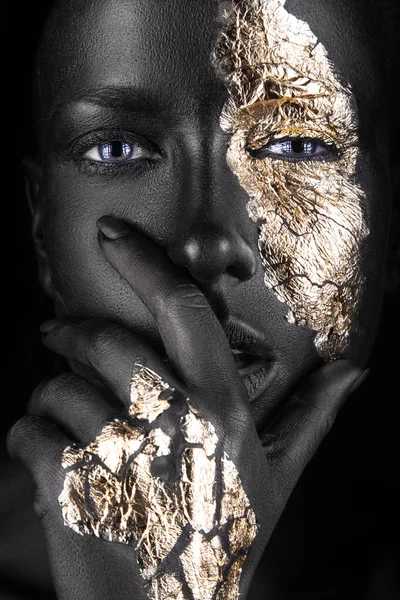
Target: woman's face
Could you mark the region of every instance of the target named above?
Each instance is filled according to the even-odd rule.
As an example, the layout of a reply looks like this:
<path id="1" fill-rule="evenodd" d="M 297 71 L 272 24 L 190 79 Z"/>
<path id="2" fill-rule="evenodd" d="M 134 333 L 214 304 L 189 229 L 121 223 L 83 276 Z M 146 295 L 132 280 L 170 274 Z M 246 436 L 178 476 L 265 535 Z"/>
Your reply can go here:
<path id="1" fill-rule="evenodd" d="M 54 299 L 58 316 L 101 316 L 127 325 L 163 352 L 157 327 L 149 312 L 105 259 L 98 245 L 96 221 L 105 214 L 121 218 L 163 248 L 173 262 L 187 270 L 209 300 L 233 345 L 252 356 L 235 355 L 259 424 L 267 402 L 278 402 L 302 375 L 321 362 L 345 356 L 363 365 L 372 346 L 379 314 L 390 203 L 387 148 L 382 92 L 371 54 L 363 41 L 369 16 L 354 9 L 354 3 L 336 0 L 321 2 L 318 9 L 305 0 L 242 0 L 233 5 L 215 0 L 162 2 L 158 0 L 100 0 L 86 4 L 73 0 L 58 4 L 48 23 L 37 71 L 37 85 L 42 172 L 34 225 L 42 282 Z"/>

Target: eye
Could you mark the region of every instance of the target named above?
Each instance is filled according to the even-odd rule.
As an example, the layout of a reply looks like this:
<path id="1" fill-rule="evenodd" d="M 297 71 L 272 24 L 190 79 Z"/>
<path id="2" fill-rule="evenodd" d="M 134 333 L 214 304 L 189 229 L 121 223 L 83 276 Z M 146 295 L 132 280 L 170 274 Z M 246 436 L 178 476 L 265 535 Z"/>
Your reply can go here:
<path id="1" fill-rule="evenodd" d="M 337 152 L 335 147 L 329 147 L 319 140 L 314 139 L 284 138 L 286 139 L 274 140 L 261 148 L 254 150 L 250 150 L 250 153 L 256 158 L 262 159 L 268 156 L 294 161 L 299 160 L 311 160 L 314 158 L 332 158 L 336 156 Z"/>
<path id="2" fill-rule="evenodd" d="M 154 155 L 150 152 L 136 143 L 130 143 L 118 140 L 113 141 L 107 141 L 96 145 L 84 154 L 84 158 L 97 162 L 109 163 L 124 162 L 134 160 L 140 158 L 149 158 Z"/>

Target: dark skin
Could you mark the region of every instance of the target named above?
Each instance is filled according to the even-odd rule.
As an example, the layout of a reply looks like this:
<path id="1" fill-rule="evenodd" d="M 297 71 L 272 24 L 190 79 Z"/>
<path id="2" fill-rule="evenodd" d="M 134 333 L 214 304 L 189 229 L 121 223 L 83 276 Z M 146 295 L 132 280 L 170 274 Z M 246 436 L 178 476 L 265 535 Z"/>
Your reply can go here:
<path id="1" fill-rule="evenodd" d="M 187 16 L 185 7 L 178 4 L 172 14 L 159 15 L 167 30 L 177 32 L 169 37 L 158 30 L 157 43 L 153 44 L 148 34 L 156 12 L 163 8 L 127 2 L 124 9 L 133 11 L 136 27 L 120 32 L 122 25 L 115 10 L 111 25 L 106 5 L 98 27 L 108 27 L 87 38 L 86 23 L 91 17 L 66 7 L 57 11 L 53 25 L 58 34 L 49 40 L 50 64 L 42 65 L 38 82 L 39 118 L 43 155 L 42 168 L 34 169 L 32 189 L 40 189 L 34 217 L 34 229 L 43 286 L 54 299 L 57 314 L 62 318 L 73 315 L 110 318 L 133 329 L 162 354 L 163 349 L 157 328 L 149 313 L 104 260 L 97 243 L 96 220 L 108 213 L 124 220 L 164 249 L 176 265 L 188 271 L 207 298 L 226 330 L 228 318 L 238 319 L 261 336 L 262 354 L 274 362 L 274 374 L 254 391 L 252 404 L 258 427 L 265 418 L 267 408 L 283 399 L 301 377 L 322 362 L 313 345 L 315 333 L 307 328 L 294 326 L 286 321 L 287 310 L 264 285 L 262 267 L 257 247 L 257 224 L 249 219 L 246 210 L 247 195 L 226 164 L 225 153 L 228 136 L 219 127 L 219 115 L 228 94 L 210 64 L 210 55 L 218 30 L 215 23 L 217 2 L 194 9 Z M 382 289 L 376 282 L 382 278 L 390 198 L 387 175 L 378 164 L 380 146 L 370 143 L 363 152 L 358 179 L 368 194 L 372 228 L 364 253 L 366 277 L 374 281 L 374 294 L 369 293 L 360 309 L 360 335 L 355 332 L 348 358 L 364 366 L 372 344 L 377 323 Z M 150 163 L 131 163 L 120 169 L 83 161 L 81 157 L 99 141 L 86 139 L 93 130 L 105 141 L 128 128 L 127 135 L 143 137 L 155 147 L 146 148 L 154 160 Z M 340 59 L 350 35 L 339 40 L 329 35 L 330 26 L 319 17 L 321 36 L 335 45 L 331 55 Z M 370 97 L 369 72 L 364 68 L 346 75 L 357 90 L 364 83 Z M 70 143 L 84 136 L 87 142 L 71 158 Z M 61 67 L 77 61 L 82 65 L 66 78 Z M 369 119 L 379 99 L 373 97 L 366 115 Z M 385 145 L 386 129 L 377 124 L 377 132 Z M 148 70 L 148 61 L 156 47 L 158 52 L 152 61 L 154 71 Z M 146 92 L 139 102 L 131 91 L 140 89 Z M 180 40 L 195 36 L 189 49 Z M 360 111 L 365 110 L 364 101 L 367 94 L 361 94 Z M 98 106 L 92 95 L 106 97 Z M 117 80 L 119 91 L 109 88 Z M 191 178 L 184 176 L 189 163 Z M 368 167 L 371 160 L 376 161 L 374 170 Z M 225 198 L 231 199 L 227 214 Z M 185 11 L 185 18 L 179 18 L 179 10 Z M 100 2 L 95 12 L 102 15 Z M 164 152 L 162 159 L 157 153 L 158 148 Z M 196 25 L 203 22 L 201 34 Z M 94 42 L 103 38 L 101 46 Z"/>
<path id="2" fill-rule="evenodd" d="M 374 146 L 369 128 L 371 112 L 380 99 L 378 91 L 371 89 L 367 59 L 357 71 L 343 59 L 346 44 L 353 43 L 359 55 L 363 51 L 349 33 L 353 16 L 343 23 L 343 2 L 326 3 L 341 25 L 341 39 L 336 39 L 324 17 L 306 9 L 306 2 L 295 4 L 302 20 L 309 11 L 316 23 L 312 25 L 358 96 L 369 99 L 359 104 L 360 128 L 364 141 L 357 177 L 367 193 L 371 231 L 363 252 L 365 278 L 374 284 L 359 309 L 360 327 L 344 360 L 323 366 L 313 344 L 314 332 L 286 321 L 286 309 L 264 285 L 262 264 L 257 250 L 257 226 L 246 214 L 247 195 L 225 163 L 227 136 L 220 128 L 219 117 L 228 92 L 211 67 L 209 57 L 215 39 L 217 2 L 175 2 L 173 11 L 162 3 L 140 2 L 95 2 L 95 7 L 77 10 L 73 0 L 59 7 L 47 27 L 48 37 L 41 55 L 50 57 L 46 64 L 39 58 L 39 77 L 41 160 L 30 165 L 29 175 L 35 239 L 42 287 L 53 297 L 58 321 L 44 330 L 44 344 L 69 360 L 73 372 L 36 389 L 26 417 L 15 426 L 9 439 L 9 450 L 30 469 L 38 489 L 36 508 L 46 533 L 56 588 L 60 598 L 113 598 L 118 584 L 118 598 L 146 597 L 132 548 L 78 535 L 63 526 L 57 501 L 64 475 L 60 465 L 61 450 L 74 441 L 87 445 L 128 402 L 129 376 L 135 357 L 144 355 L 153 369 L 190 396 L 204 415 L 213 423 L 240 475 L 261 527 L 243 571 L 241 593 L 246 594 L 263 551 L 296 481 L 334 421 L 337 412 L 362 375 L 374 338 L 382 292 L 381 277 L 390 212 L 389 177 L 377 159 L 378 148 L 385 148 L 385 127 L 375 132 L 380 142 Z M 233 358 L 229 342 L 233 343 L 232 318 L 249 337 L 258 339 L 258 359 L 267 361 L 257 390 L 246 388 L 236 368 L 247 369 Z M 115 140 L 118 131 L 144 147 L 148 160 L 110 166 L 83 157 L 102 141 Z M 73 145 L 78 138 L 86 143 Z"/>

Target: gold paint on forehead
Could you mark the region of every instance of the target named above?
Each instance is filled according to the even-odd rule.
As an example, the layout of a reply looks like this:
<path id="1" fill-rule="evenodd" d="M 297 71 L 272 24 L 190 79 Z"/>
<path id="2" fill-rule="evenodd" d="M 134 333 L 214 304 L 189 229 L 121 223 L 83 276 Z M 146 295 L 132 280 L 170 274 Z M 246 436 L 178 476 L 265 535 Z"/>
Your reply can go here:
<path id="1" fill-rule="evenodd" d="M 89 534 L 114 542 L 129 544 L 135 548 L 141 574 L 145 581 L 148 597 L 153 600 L 188 600 L 188 587 L 194 600 L 236 600 L 239 596 L 239 585 L 243 563 L 258 530 L 255 514 L 250 505 L 235 465 L 221 448 L 214 426 L 201 416 L 188 399 L 182 399 L 187 413 L 180 417 L 173 411 L 170 402 L 158 395 L 170 386 L 150 368 L 136 362 L 132 373 L 130 417 L 142 419 L 134 424 L 117 419 L 107 424 L 93 442 L 84 448 L 70 446 L 63 451 L 62 466 L 67 471 L 63 490 L 59 497 L 65 525 L 82 535 Z M 169 482 L 152 474 L 153 461 L 161 456 L 170 457 L 180 468 L 176 481 Z M 176 430 L 182 434 L 182 447 L 164 430 L 161 419 L 167 414 L 176 420 Z"/>
<path id="2" fill-rule="evenodd" d="M 285 0 L 234 0 L 224 4 L 222 33 L 214 52 L 214 65 L 226 83 L 230 93 L 221 115 L 221 127 L 232 134 L 227 154 L 227 163 L 250 198 L 247 208 L 250 219 L 262 222 L 259 228 L 259 249 L 265 273 L 265 284 L 289 309 L 287 318 L 290 322 L 308 326 L 316 331 L 315 344 L 320 354 L 328 361 L 339 357 L 348 347 L 349 337 L 359 302 L 363 281 L 360 264 L 360 247 L 368 232 L 364 191 L 354 182 L 358 153 L 358 122 L 353 103 L 351 90 L 339 81 L 324 47 L 310 29 L 309 25 L 285 11 Z M 288 137 L 317 139 L 338 149 L 338 157 L 333 160 L 306 160 L 294 162 L 274 157 L 256 158 L 248 151 L 260 149 L 271 141 Z"/>

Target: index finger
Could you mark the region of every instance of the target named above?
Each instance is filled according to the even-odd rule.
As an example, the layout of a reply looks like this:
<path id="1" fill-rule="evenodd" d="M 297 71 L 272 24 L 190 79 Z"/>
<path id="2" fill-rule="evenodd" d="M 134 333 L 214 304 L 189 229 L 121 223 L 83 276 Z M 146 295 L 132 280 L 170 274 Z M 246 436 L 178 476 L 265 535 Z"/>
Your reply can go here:
<path id="1" fill-rule="evenodd" d="M 112 217 L 102 217 L 97 224 L 100 230 L 99 243 L 106 257 L 112 265 L 129 284 L 156 319 L 163 342 L 173 370 L 189 388 L 211 392 L 214 397 L 229 397 L 231 403 L 247 398 L 243 386 L 235 366 L 228 340 L 214 312 L 200 289 L 173 264 L 165 253 L 153 243 L 120 221 Z"/>

